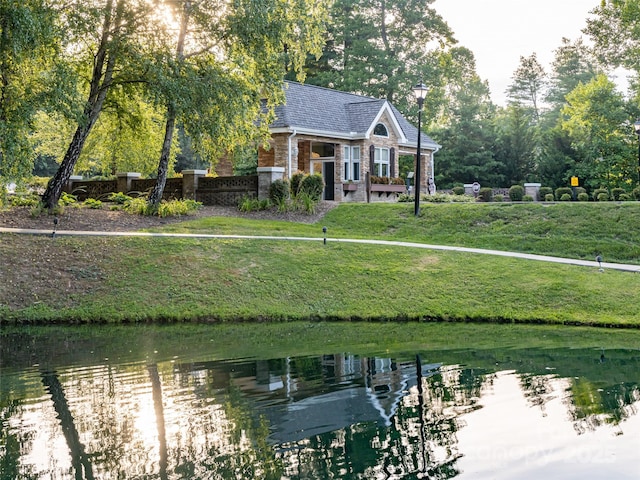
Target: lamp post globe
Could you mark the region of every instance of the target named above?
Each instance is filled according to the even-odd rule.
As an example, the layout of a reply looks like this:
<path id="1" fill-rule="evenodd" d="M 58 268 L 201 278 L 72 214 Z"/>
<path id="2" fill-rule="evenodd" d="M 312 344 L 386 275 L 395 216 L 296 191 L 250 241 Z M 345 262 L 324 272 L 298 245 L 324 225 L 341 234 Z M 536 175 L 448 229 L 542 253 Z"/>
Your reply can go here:
<path id="1" fill-rule="evenodd" d="M 418 104 L 418 120 L 417 143 L 414 188 L 414 215 L 418 217 L 420 210 L 420 194 L 421 170 L 421 114 L 424 101 L 428 91 L 428 88 L 421 82 L 416 85 L 412 89 Z"/>

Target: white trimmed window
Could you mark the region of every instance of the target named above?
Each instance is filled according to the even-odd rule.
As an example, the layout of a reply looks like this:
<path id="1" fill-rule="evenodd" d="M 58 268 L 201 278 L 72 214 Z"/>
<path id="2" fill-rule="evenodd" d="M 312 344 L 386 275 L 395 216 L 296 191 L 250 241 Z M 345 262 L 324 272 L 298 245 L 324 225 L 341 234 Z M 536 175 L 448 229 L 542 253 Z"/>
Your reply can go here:
<path id="1" fill-rule="evenodd" d="M 360 146 L 344 146 L 343 154 L 344 160 L 344 181 L 360 181 Z"/>
<path id="2" fill-rule="evenodd" d="M 376 147 L 374 153 L 374 172 L 371 174 L 378 176 L 389 176 L 389 156 L 390 151 L 388 148 Z"/>
<path id="3" fill-rule="evenodd" d="M 378 123 L 374 128 L 373 133 L 374 135 L 383 137 L 387 137 L 389 136 L 387 128 L 383 123 Z"/>

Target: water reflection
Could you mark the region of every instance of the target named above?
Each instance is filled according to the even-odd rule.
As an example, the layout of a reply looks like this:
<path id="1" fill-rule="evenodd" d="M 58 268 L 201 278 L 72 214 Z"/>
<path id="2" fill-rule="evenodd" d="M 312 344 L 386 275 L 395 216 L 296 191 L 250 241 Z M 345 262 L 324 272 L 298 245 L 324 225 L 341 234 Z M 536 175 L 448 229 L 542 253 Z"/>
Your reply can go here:
<path id="1" fill-rule="evenodd" d="M 0 478 L 108 479 L 112 478 L 317 479 L 484 478 L 502 471 L 504 478 L 536 478 L 546 468 L 569 467 L 584 478 L 598 478 L 598 470 L 584 458 L 587 453 L 620 478 L 634 478 L 638 473 L 635 458 L 640 432 L 637 411 L 640 400 L 637 352 L 609 352 L 605 363 L 594 352 L 498 351 L 481 355 L 476 352 L 447 353 L 429 352 L 372 357 L 342 354 L 262 360 L 188 362 L 179 358 L 165 361 L 113 362 L 106 359 L 96 365 L 49 368 L 13 366 L 4 361 L 0 388 L 1 428 L 0 441 Z M 581 461 L 567 462 L 577 451 Z"/>

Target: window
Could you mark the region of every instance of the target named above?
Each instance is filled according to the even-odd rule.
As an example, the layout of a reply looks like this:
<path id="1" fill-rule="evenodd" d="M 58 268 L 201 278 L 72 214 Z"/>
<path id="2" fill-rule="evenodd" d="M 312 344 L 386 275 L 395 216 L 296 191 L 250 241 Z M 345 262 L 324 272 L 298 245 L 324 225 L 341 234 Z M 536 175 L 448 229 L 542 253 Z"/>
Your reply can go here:
<path id="1" fill-rule="evenodd" d="M 384 124 L 380 123 L 379 123 L 374 127 L 373 134 L 377 136 L 388 137 L 388 132 L 387 128 Z"/>
<path id="2" fill-rule="evenodd" d="M 344 146 L 344 153 L 343 157 L 344 161 L 344 181 L 360 181 L 360 146 Z"/>
<path id="3" fill-rule="evenodd" d="M 371 174 L 378 176 L 389 176 L 389 148 L 384 148 L 376 147 L 374 153 L 374 172 Z"/>
<path id="4" fill-rule="evenodd" d="M 312 158 L 330 158 L 334 157 L 334 144 L 326 143 L 313 143 L 312 146 L 312 155 L 311 153 Z"/>

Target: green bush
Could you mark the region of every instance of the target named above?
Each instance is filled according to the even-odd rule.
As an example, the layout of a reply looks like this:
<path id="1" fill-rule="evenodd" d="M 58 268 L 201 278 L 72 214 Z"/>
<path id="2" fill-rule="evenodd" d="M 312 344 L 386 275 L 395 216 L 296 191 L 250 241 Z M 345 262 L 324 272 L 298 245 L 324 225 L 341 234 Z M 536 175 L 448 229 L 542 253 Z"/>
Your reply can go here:
<path id="1" fill-rule="evenodd" d="M 611 191 L 611 195 L 614 201 L 619 201 L 621 195 L 626 194 L 626 191 L 622 188 L 616 187 L 618 188 L 613 188 Z"/>
<path id="2" fill-rule="evenodd" d="M 275 205 L 277 205 L 283 201 L 286 201 L 289 197 L 289 185 L 286 180 L 278 179 L 271 183 L 269 187 L 269 194 L 268 192 L 269 200 Z"/>
<path id="3" fill-rule="evenodd" d="M 524 187 L 520 185 L 514 185 L 510 187 L 509 192 L 509 198 L 514 202 L 523 200 L 524 192 Z"/>
<path id="4" fill-rule="evenodd" d="M 522 201 L 527 202 L 533 202 L 534 200 L 533 196 L 529 195 L 524 195 L 522 199 Z"/>
<path id="5" fill-rule="evenodd" d="M 548 194 L 552 194 L 553 196 L 553 189 L 550 187 L 540 187 L 538 194 L 539 196 L 539 200 L 543 200 L 548 201 L 550 201 L 546 199 Z"/>
<path id="6" fill-rule="evenodd" d="M 640 200 L 640 187 L 633 188 L 632 195 L 635 200 Z"/>
<path id="7" fill-rule="evenodd" d="M 562 196 L 566 194 L 569 194 L 572 199 L 573 195 L 573 190 L 569 187 L 560 187 L 555 190 L 555 198 L 558 200 L 562 200 Z"/>
<path id="8" fill-rule="evenodd" d="M 589 197 L 587 193 L 585 192 L 579 192 L 577 196 L 578 201 L 583 202 L 587 202 L 589 201 Z"/>
<path id="9" fill-rule="evenodd" d="M 10 197 L 10 202 L 12 206 L 24 206 L 31 207 L 35 206 L 40 202 L 40 198 L 36 195 L 32 194 L 28 194 L 24 195 L 14 195 Z"/>
<path id="10" fill-rule="evenodd" d="M 555 197 L 553 193 L 546 193 L 544 197 L 544 201 L 549 202 L 553 202 L 555 199 Z"/>
<path id="11" fill-rule="evenodd" d="M 107 198 L 108 201 L 111 202 L 121 205 L 124 205 L 124 203 L 132 198 L 132 197 L 129 196 L 121 192 L 118 192 L 114 193 L 110 193 Z"/>
<path id="12" fill-rule="evenodd" d="M 479 189 L 478 197 L 480 201 L 487 202 L 491 202 L 493 198 L 493 189 L 490 187 L 484 187 Z"/>
<path id="13" fill-rule="evenodd" d="M 91 209 L 101 209 L 102 207 L 102 202 L 99 200 L 91 198 L 87 198 L 83 203 L 84 206 Z"/>
<path id="14" fill-rule="evenodd" d="M 299 171 L 292 175 L 292 176 L 290 180 L 290 187 L 291 195 L 294 197 L 298 195 L 302 181 L 306 175 L 303 172 Z"/>
<path id="15" fill-rule="evenodd" d="M 176 216 L 187 215 L 196 211 L 202 206 L 202 203 L 187 199 L 181 200 L 162 201 L 154 213 L 163 218 L 171 216 Z"/>
<path id="16" fill-rule="evenodd" d="M 624 193 L 619 195 L 619 201 L 629 201 L 633 200 L 632 196 L 631 195 L 627 193 Z"/>
<path id="17" fill-rule="evenodd" d="M 462 186 L 457 186 L 453 187 L 452 191 L 454 195 L 464 195 L 465 191 L 464 187 Z"/>
<path id="18" fill-rule="evenodd" d="M 496 202 L 503 202 L 504 198 L 504 195 L 500 194 L 497 194 L 493 196 L 493 201 Z"/>
<path id="19" fill-rule="evenodd" d="M 324 186 L 324 181 L 321 174 L 317 173 L 305 176 L 302 180 L 300 186 L 299 193 L 307 193 L 312 200 L 318 201 L 321 199 Z"/>
<path id="20" fill-rule="evenodd" d="M 599 188 L 594 190 L 592 196 L 594 200 L 599 201 L 608 201 L 609 197 L 608 190 L 604 188 Z"/>
<path id="21" fill-rule="evenodd" d="M 572 199 L 572 195 L 567 193 L 565 193 L 560 197 L 560 201 L 571 201 Z"/>

